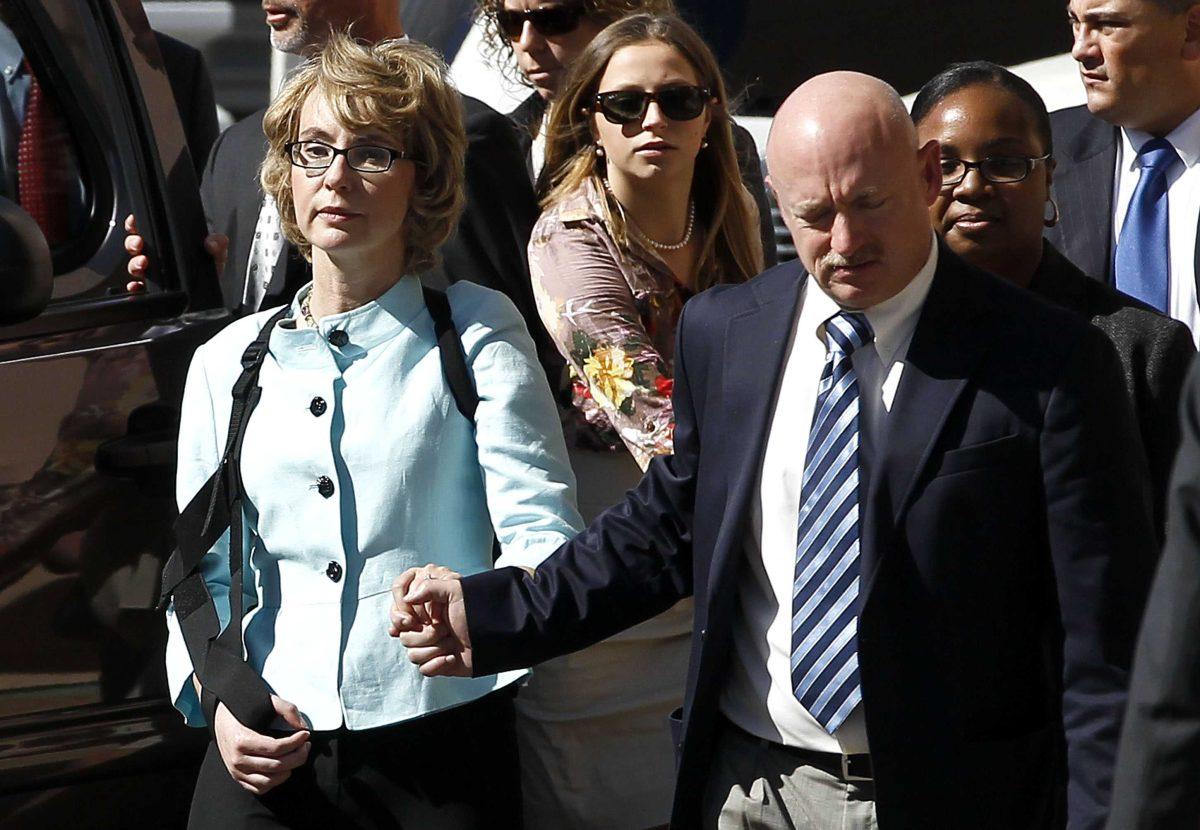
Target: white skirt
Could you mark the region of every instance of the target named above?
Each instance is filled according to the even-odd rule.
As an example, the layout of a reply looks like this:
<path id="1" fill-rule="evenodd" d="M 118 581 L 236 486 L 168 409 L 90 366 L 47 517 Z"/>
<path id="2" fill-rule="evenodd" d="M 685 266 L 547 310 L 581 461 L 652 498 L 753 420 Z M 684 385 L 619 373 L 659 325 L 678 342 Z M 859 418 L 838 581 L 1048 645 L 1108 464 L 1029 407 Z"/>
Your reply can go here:
<path id="1" fill-rule="evenodd" d="M 692 624 L 692 601 L 687 599 L 652 619 L 589 648 L 537 666 L 516 700 L 526 830 L 611 830 L 638 830 L 668 823 L 674 782 L 674 752 L 667 723 L 668 714 L 682 704 Z M 627 452 L 601 452 L 572 448 L 570 455 L 578 486 L 580 512 L 587 522 L 622 498 L 641 479 L 642 471 Z"/>

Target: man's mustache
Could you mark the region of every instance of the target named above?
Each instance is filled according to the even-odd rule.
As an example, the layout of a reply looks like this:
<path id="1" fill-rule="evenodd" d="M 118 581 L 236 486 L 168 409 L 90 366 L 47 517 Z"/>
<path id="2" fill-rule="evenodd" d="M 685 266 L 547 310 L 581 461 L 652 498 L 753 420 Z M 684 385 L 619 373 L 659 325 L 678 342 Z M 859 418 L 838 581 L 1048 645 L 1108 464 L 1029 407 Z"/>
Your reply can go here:
<path id="1" fill-rule="evenodd" d="M 819 265 L 824 268 L 854 267 L 865 263 L 877 258 L 874 250 L 865 249 L 848 256 L 842 255 L 832 251 L 822 256 L 819 260 Z"/>

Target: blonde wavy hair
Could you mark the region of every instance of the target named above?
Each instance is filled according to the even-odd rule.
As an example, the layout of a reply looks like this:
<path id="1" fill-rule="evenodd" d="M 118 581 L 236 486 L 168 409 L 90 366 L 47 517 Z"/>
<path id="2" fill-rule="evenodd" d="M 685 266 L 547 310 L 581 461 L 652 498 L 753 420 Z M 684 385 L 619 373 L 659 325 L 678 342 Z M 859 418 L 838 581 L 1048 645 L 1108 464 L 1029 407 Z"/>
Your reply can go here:
<path id="1" fill-rule="evenodd" d="M 513 68 L 513 44 L 499 27 L 498 14 L 504 7 L 504 0 L 479 0 L 475 13 L 482 23 L 484 32 L 481 48 L 485 56 L 509 78 L 527 86 L 531 86 L 521 73 Z M 576 3 L 583 6 L 585 17 L 604 26 L 624 17 L 640 13 L 660 15 L 671 15 L 676 13 L 675 0 L 562 0 L 563 4 Z"/>
<path id="2" fill-rule="evenodd" d="M 427 270 L 436 263 L 436 249 L 452 234 L 462 210 L 466 138 L 462 121 L 460 96 L 449 80 L 447 66 L 432 48 L 395 39 L 369 44 L 353 39 L 346 33 L 335 33 L 320 52 L 298 67 L 268 109 L 262 124 L 269 148 L 259 172 L 263 191 L 274 198 L 278 206 L 283 234 L 311 261 L 311 244 L 304 238 L 297 223 L 291 183 L 292 167 L 284 146 L 298 137 L 302 107 L 312 94 L 320 95 L 346 129 L 382 132 L 395 138 L 399 149 L 416 162 L 414 187 L 405 222 L 405 269 L 409 274 Z"/>
<path id="3" fill-rule="evenodd" d="M 628 249 L 628 227 L 614 197 L 605 190 L 606 160 L 597 156 L 591 128 L 595 98 L 602 77 L 613 55 L 624 47 L 655 41 L 668 45 L 684 57 L 695 70 L 700 85 L 709 90 L 716 103 L 708 103 L 711 120 L 705 136 L 709 145 L 696 156 L 692 193 L 697 217 L 705 232 L 698 263 L 697 291 L 716 284 L 746 281 L 761 271 L 763 264 L 758 220 L 753 202 L 742 181 L 733 140 L 726 88 L 714 55 L 695 30 L 676 16 L 641 15 L 628 16 L 606 27 L 573 63 L 548 124 L 544 166 L 550 177 L 542 207 L 550 207 L 570 197 L 590 178 L 605 197 L 607 222 L 621 248 Z"/>

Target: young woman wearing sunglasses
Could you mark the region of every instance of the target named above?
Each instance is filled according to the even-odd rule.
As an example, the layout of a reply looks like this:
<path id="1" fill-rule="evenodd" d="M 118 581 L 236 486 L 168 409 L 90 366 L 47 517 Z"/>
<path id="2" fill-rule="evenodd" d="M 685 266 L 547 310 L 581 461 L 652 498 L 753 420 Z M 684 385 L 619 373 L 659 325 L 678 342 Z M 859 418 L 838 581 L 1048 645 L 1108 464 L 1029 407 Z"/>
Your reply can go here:
<path id="1" fill-rule="evenodd" d="M 672 452 L 672 365 L 674 333 L 685 299 L 715 284 L 745 281 L 762 269 L 756 208 L 740 178 L 725 102 L 725 89 L 714 57 L 697 34 L 678 18 L 638 15 L 621 19 L 600 33 L 574 63 L 552 114 L 546 153 L 549 192 L 529 246 L 531 276 L 541 318 L 572 370 L 574 394 L 566 425 L 569 450 L 578 481 L 581 512 L 590 519 L 635 485 L 653 456 Z M 669 815 L 674 765 L 666 718 L 681 702 L 692 619 L 690 601 L 632 630 L 582 652 L 539 666 L 517 700 L 527 826 L 535 828 L 643 828 L 663 824 Z"/>
<path id="2" fill-rule="evenodd" d="M 479 0 L 478 10 L 485 29 L 485 48 L 502 71 L 509 71 L 514 62 L 520 73 L 518 80 L 532 87 L 533 93 L 508 115 L 518 129 L 518 139 L 527 161 L 531 180 L 544 196 L 543 173 L 548 124 L 554 104 L 570 66 L 603 28 L 622 18 L 637 14 L 670 15 L 676 13 L 674 0 Z M 766 266 L 774 265 L 776 260 L 775 237 L 757 149 L 751 134 L 732 123 L 734 143 L 743 182 L 753 197 L 760 216 L 759 231 Z"/>

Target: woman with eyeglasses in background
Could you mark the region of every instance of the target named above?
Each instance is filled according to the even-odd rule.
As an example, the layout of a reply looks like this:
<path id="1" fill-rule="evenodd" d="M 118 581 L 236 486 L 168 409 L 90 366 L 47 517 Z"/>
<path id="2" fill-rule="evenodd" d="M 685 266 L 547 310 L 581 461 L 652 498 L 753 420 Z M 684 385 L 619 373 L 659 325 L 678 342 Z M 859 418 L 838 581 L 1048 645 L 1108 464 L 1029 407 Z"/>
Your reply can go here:
<path id="1" fill-rule="evenodd" d="M 953 65 L 925 84 L 913 102 L 912 113 L 921 143 L 935 138 L 941 145 L 943 184 L 940 196 L 930 209 L 932 224 L 947 246 L 969 262 L 1089 318 L 1116 346 L 1139 425 L 1153 484 L 1153 501 L 1159 534 L 1163 533 L 1165 488 L 1178 442 L 1177 406 L 1182 382 L 1195 351 L 1188 328 L 1136 299 L 1085 275 L 1043 238 L 1043 229 L 1056 225 L 1060 214 L 1051 192 L 1054 162 L 1050 120 L 1042 99 L 1027 82 L 1000 66 L 983 61 Z"/>
<path id="2" fill-rule="evenodd" d="M 713 285 L 746 281 L 762 269 L 755 205 L 739 177 L 721 73 L 711 52 L 690 26 L 672 16 L 635 15 L 618 20 L 595 37 L 573 64 L 549 123 L 546 156 L 548 191 L 529 246 L 531 275 L 540 316 L 573 373 L 573 406 L 564 425 L 586 520 L 620 500 L 655 456 L 672 452 L 672 366 L 675 331 L 685 299 Z M 692 620 L 690 600 L 640 626 L 579 653 L 538 666 L 517 701 L 527 828 L 646 828 L 668 821 L 675 765 L 666 716 L 681 703 Z"/>
<path id="3" fill-rule="evenodd" d="M 494 565 L 533 568 L 581 527 L 557 415 L 523 320 L 505 295 L 462 280 L 447 290 L 454 331 L 480 399 L 471 420 L 458 409 L 444 374 L 439 342 L 418 274 L 432 266 L 462 207 L 465 139 L 460 100 L 440 59 L 427 47 L 387 39 L 370 47 L 339 34 L 292 76 L 266 113 L 263 126 L 269 146 L 261 171 L 262 186 L 279 205 L 282 231 L 311 260 L 313 277 L 273 326 L 258 381 L 262 394 L 245 427 L 240 468 L 245 500 L 245 659 L 270 687 L 275 710 L 292 733 L 262 735 L 241 724 L 223 702 L 214 707 L 211 744 L 199 772 L 189 827 L 228 830 L 245 827 L 394 827 L 463 830 L 520 828 L 519 775 L 511 696 L 521 672 L 463 680 L 424 678 L 388 633 L 395 577 L 431 559 L 470 573 L 493 567 L 493 537 L 503 551 Z M 188 374 L 179 433 L 178 495 L 182 507 L 220 465 L 244 351 L 279 309 L 239 319 L 197 350 Z M 175 704 L 192 725 L 202 725 L 201 694 L 174 607 L 168 613 L 167 670 Z M 229 531 L 202 558 L 200 570 L 220 612 L 230 616 Z"/>
<path id="4" fill-rule="evenodd" d="M 485 47 L 496 65 L 506 72 L 514 59 L 522 81 L 533 89 L 533 93 L 508 115 L 518 128 L 518 137 L 526 156 L 531 182 L 542 185 L 547 129 L 554 103 L 572 63 L 603 28 L 620 19 L 635 14 L 671 15 L 675 13 L 675 0 L 480 0 L 478 11 L 484 25 Z M 760 215 L 759 231 L 767 267 L 776 263 L 775 237 L 758 152 L 752 136 L 737 124 L 731 124 L 742 180 L 754 199 Z M 539 187 L 539 197 L 544 195 L 544 187 Z"/>

